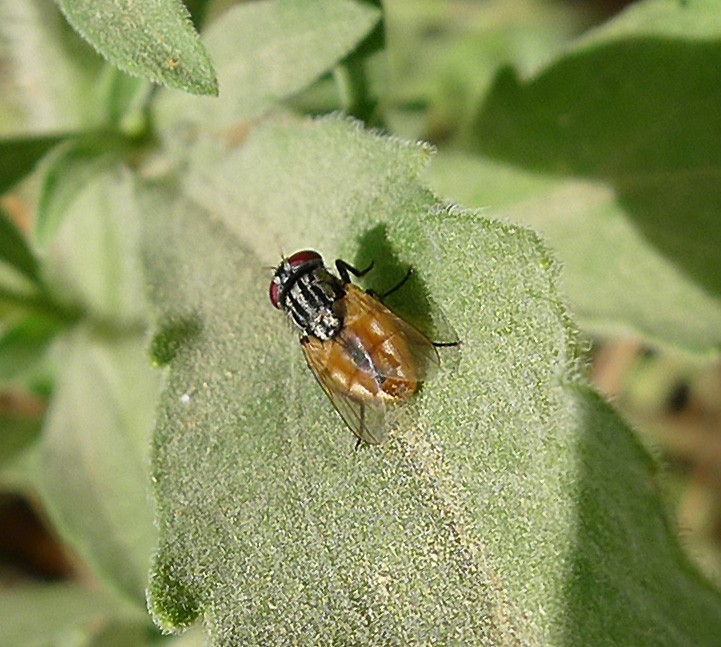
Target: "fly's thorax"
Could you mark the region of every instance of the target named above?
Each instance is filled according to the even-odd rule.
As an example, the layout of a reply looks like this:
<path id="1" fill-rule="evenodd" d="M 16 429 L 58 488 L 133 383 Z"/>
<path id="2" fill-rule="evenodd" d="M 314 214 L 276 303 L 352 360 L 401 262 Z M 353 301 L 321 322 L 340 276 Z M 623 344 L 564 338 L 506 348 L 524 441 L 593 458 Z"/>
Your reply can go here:
<path id="1" fill-rule="evenodd" d="M 340 280 L 329 272 L 320 259 L 312 259 L 302 264 L 296 265 L 286 261 L 279 266 L 273 280 L 273 284 L 278 307 L 287 314 L 293 323 L 299 327 L 304 334 L 323 340 L 331 339 L 337 335 L 343 326 L 342 311 L 340 301 L 345 294 Z"/>

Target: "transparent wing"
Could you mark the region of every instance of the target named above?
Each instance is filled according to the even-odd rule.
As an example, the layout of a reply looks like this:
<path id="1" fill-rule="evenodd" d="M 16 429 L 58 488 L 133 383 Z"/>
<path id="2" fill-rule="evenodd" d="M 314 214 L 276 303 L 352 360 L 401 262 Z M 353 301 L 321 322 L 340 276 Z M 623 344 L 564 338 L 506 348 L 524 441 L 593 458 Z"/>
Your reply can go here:
<path id="1" fill-rule="evenodd" d="M 387 296 L 381 298 L 383 304 L 417 329 L 421 331 L 434 343 L 439 343 L 445 346 L 450 346 L 459 342 L 458 335 L 449 321 L 440 305 L 428 292 L 419 274 L 409 270 L 409 275 L 400 289 L 393 289 L 393 276 L 399 279 L 402 268 L 396 267 L 387 269 L 390 284 L 375 286 L 382 295 L 384 289 L 391 289 L 391 293 Z M 379 262 L 379 266 L 375 269 L 374 276 L 382 278 L 386 273 Z M 446 352 L 441 350 L 441 354 L 445 361 Z"/>
<path id="2" fill-rule="evenodd" d="M 359 401 L 340 391 L 334 387 L 330 380 L 330 374 L 322 358 L 305 340 L 301 342 L 307 364 L 318 382 L 345 423 L 361 441 L 376 445 L 381 444 L 386 439 L 385 418 L 385 407 L 382 401 L 377 402 Z"/>

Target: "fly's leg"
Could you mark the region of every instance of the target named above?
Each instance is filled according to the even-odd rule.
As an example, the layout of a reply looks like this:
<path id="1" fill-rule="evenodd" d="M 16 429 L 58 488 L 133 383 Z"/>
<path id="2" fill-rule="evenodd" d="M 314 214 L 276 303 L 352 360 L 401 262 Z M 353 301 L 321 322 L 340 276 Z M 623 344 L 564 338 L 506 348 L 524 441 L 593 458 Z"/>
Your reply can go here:
<path id="1" fill-rule="evenodd" d="M 341 259 L 336 259 L 335 264 L 341 280 L 344 284 L 349 283 L 351 274 L 356 277 L 361 277 L 367 274 L 373 268 L 374 264 L 372 261 L 369 266 L 363 270 L 359 270 Z M 368 290 L 368 293 L 382 300 L 402 287 L 407 282 L 411 275 L 413 267 L 409 267 L 405 275 L 398 284 L 382 294 L 377 293 L 372 290 Z"/>
<path id="2" fill-rule="evenodd" d="M 361 277 L 368 273 L 373 267 L 374 263 L 372 261 L 367 268 L 363 270 L 359 270 L 341 259 L 336 259 L 335 264 L 337 270 L 340 276 L 342 283 L 345 284 L 350 283 L 350 274 L 356 277 Z"/>
<path id="3" fill-rule="evenodd" d="M 398 284 L 382 294 L 377 294 L 372 291 L 368 292 L 382 300 L 398 290 L 408 281 L 412 273 L 412 267 L 409 267 L 405 275 Z M 438 348 L 447 347 L 456 347 L 460 345 L 461 341 L 455 341 L 451 342 L 431 342 L 433 346 Z"/>
<path id="4" fill-rule="evenodd" d="M 359 435 L 356 443 L 354 449 L 357 453 L 363 442 L 361 436 L 364 430 L 365 426 L 365 407 L 361 402 L 360 407 L 360 415 L 361 419 L 360 424 L 360 429 L 361 435 Z"/>
<path id="5" fill-rule="evenodd" d="M 412 273 L 412 267 L 409 267 L 404 277 L 396 285 L 380 295 L 372 291 L 370 291 L 373 295 L 378 297 L 381 301 L 401 288 L 409 279 Z"/>

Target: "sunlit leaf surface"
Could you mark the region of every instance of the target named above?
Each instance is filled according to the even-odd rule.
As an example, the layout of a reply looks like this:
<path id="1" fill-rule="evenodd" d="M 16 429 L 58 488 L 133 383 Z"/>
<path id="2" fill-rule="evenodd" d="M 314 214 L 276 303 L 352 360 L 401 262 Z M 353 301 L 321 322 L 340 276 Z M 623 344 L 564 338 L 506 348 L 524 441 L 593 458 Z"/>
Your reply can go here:
<path id="1" fill-rule="evenodd" d="M 651 463 L 613 412 L 584 386 L 577 363 L 573 326 L 558 296 L 558 267 L 533 233 L 471 212 L 445 208 L 416 181 L 428 153 L 421 147 L 371 134 L 337 118 L 308 123 L 263 126 L 241 147 L 225 151 L 207 143 L 193 151 L 205 157 L 182 186 L 149 188 L 142 197 L 150 294 L 158 317 L 155 346 L 169 369 L 154 436 L 153 471 L 160 537 L 150 588 L 150 606 L 160 626 L 178 630 L 203 615 L 213 645 L 263 643 L 426 644 L 713 644 L 721 628 L 720 599 L 688 568 L 669 532 L 656 499 Z M 352 451 L 353 440 L 305 367 L 295 334 L 268 302 L 269 266 L 278 261 L 278 246 L 287 253 L 306 246 L 356 262 L 373 257 L 383 264 L 379 282 L 413 264 L 419 279 L 404 297 L 408 303 L 431 300 L 441 307 L 463 342 L 460 364 L 447 363 L 436 381 L 427 383 L 383 446 Z"/>

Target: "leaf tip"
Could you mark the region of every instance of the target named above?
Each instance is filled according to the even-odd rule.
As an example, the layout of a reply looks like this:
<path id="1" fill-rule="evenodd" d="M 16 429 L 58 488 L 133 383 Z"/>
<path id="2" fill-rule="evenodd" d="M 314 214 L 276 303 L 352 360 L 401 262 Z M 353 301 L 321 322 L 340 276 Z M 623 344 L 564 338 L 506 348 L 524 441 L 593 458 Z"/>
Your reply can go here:
<path id="1" fill-rule="evenodd" d="M 166 561 L 158 557 L 151 575 L 150 585 L 146 593 L 148 609 L 156 624 L 162 631 L 176 633 L 185 629 L 195 622 L 201 613 L 201 597 L 195 589 L 192 581 L 182 581 L 178 576 L 180 571 L 175 564 Z"/>

